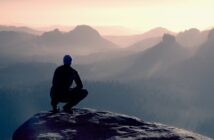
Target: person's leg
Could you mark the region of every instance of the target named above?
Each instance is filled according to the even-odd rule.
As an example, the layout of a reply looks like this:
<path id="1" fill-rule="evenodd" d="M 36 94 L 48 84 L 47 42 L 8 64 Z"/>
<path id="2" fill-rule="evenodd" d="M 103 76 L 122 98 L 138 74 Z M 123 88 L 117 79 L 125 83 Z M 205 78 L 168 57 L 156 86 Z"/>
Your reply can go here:
<path id="1" fill-rule="evenodd" d="M 67 104 L 62 108 L 65 110 L 69 110 L 74 106 L 76 105 L 88 95 L 88 91 L 84 89 L 80 89 L 82 90 L 72 91 L 69 93 L 69 99 L 67 100 L 69 100 Z"/>
<path id="2" fill-rule="evenodd" d="M 54 112 L 57 112 L 58 111 L 57 106 L 58 103 L 55 91 L 53 88 L 52 86 L 50 94 L 51 98 L 51 105 Z"/>
<path id="3" fill-rule="evenodd" d="M 53 98 L 51 98 L 51 105 L 54 112 L 57 112 L 58 111 L 57 106 L 58 102 Z"/>

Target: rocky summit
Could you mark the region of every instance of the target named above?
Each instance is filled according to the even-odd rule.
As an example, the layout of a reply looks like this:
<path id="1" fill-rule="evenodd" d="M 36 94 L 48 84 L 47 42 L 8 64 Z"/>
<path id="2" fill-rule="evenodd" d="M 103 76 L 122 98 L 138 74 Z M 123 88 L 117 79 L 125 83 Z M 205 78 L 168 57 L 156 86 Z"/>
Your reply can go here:
<path id="1" fill-rule="evenodd" d="M 95 110 L 89 109 L 79 109 L 75 108 L 77 109 L 73 109 L 73 113 L 68 113 L 61 111 L 57 113 L 47 112 L 41 112 L 35 115 L 27 121 L 16 130 L 13 135 L 13 140 L 145 140 L 206 140 L 210 140 L 212 139 L 201 135 L 190 132 L 185 130 L 172 127 L 158 123 L 154 123 L 146 122 L 138 118 L 120 114 L 105 111 L 103 112 L 99 112 Z"/>

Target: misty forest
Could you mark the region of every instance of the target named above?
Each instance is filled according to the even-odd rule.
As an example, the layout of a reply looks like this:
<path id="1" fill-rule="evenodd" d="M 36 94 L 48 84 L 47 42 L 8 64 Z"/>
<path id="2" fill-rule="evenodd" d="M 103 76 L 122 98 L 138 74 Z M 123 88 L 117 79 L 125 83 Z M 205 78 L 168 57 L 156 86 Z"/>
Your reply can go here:
<path id="1" fill-rule="evenodd" d="M 214 138 L 214 109 L 213 111 L 214 102 L 214 30 L 209 30 L 201 31 L 194 28 L 180 32 L 175 33 L 163 28 L 157 28 L 141 34 L 126 36 L 106 36 L 100 35 L 98 31 L 87 25 L 80 25 L 68 32 L 63 32 L 57 29 L 46 32 L 40 32 L 27 28 L 16 28 L 9 30 L 8 27 L 0 26 L 0 33 L 0 110 L 1 138 L 6 139 L 10 138 L 15 129 L 32 115 L 43 110 L 50 110 L 50 90 L 54 71 L 57 66 L 62 65 L 62 59 L 65 54 L 70 54 L 73 58 L 73 62 L 72 66 L 78 71 L 83 81 L 84 86 L 89 92 L 89 96 L 76 107 L 85 108 L 93 108 L 99 110 L 106 110 L 136 116 L 147 121 L 158 122 L 190 130 Z"/>

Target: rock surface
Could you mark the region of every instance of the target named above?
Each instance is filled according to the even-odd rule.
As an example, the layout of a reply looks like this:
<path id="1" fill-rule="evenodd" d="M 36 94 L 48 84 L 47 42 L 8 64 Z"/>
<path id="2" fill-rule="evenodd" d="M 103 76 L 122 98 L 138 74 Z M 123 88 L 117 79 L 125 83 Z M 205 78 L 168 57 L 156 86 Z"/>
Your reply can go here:
<path id="1" fill-rule="evenodd" d="M 37 114 L 31 118 L 22 125 L 15 131 L 13 136 L 13 140 L 107 140 L 169 140 L 212 140 L 210 138 L 184 130 L 172 127 L 157 123 L 152 123 L 146 122 L 137 118 L 125 115 L 108 112 L 100 112 L 90 109 L 73 109 L 73 113 L 71 114 L 63 112 L 56 113 L 46 112 L 42 112 Z"/>

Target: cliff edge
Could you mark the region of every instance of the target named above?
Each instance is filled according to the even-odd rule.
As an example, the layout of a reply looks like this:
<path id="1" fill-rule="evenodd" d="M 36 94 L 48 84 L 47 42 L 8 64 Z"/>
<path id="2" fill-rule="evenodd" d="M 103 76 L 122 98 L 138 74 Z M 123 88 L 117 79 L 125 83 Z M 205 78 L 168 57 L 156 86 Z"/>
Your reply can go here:
<path id="1" fill-rule="evenodd" d="M 99 112 L 95 110 L 89 109 L 80 109 L 74 108 L 72 114 L 67 113 L 62 111 L 58 113 L 46 112 L 41 112 L 35 115 L 27 121 L 16 130 L 13 135 L 13 140 L 76 140 L 137 140 L 197 140 L 212 140 L 210 138 L 197 134 L 181 129 L 157 123 L 146 122 L 138 118 L 116 113 L 108 112 Z"/>

